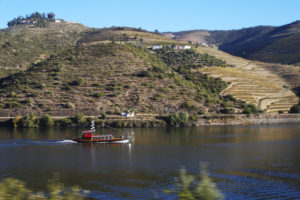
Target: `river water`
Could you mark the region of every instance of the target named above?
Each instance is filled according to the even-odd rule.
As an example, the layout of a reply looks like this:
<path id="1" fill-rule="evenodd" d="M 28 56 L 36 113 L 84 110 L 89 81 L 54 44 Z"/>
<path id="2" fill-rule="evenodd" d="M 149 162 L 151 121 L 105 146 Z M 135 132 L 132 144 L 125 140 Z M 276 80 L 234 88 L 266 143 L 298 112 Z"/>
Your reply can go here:
<path id="1" fill-rule="evenodd" d="M 58 173 L 62 182 L 68 186 L 78 185 L 90 191 L 89 197 L 97 199 L 151 199 L 155 197 L 161 199 L 175 199 L 162 191 L 174 188 L 174 178 L 178 176 L 178 171 L 183 165 L 191 174 L 198 174 L 200 161 L 208 163 L 209 174 L 227 199 L 300 199 L 300 125 L 274 125 L 270 126 L 228 126 L 189 128 L 156 128 L 134 129 L 134 140 L 129 144 L 78 144 L 62 138 L 80 136 L 82 129 L 25 129 L 20 130 L 8 129 L 0 129 L 0 179 L 7 177 L 15 177 L 27 183 L 28 187 L 38 190 L 44 190 L 48 180 Z M 130 132 L 130 129 L 100 129 L 98 133 L 110 133 L 118 135 L 125 131 Z"/>

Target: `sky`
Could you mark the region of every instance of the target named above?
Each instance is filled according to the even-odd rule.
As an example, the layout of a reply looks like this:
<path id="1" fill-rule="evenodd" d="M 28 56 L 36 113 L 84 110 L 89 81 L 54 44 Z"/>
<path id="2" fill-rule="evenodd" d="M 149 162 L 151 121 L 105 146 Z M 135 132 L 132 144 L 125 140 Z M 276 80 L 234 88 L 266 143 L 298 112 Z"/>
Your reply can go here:
<path id="1" fill-rule="evenodd" d="M 57 18 L 80 23 L 90 27 L 99 28 L 115 26 L 126 26 L 138 28 L 140 27 L 149 31 L 157 30 L 161 32 L 191 30 L 199 29 L 214 30 L 226 30 L 237 29 L 262 25 L 268 25 L 277 26 L 286 24 L 300 19 L 300 0 L 25 0 L 0 0 L 0 28 L 7 28 L 7 22 L 19 16 L 25 16 L 34 12 L 47 13 L 54 12 Z"/>

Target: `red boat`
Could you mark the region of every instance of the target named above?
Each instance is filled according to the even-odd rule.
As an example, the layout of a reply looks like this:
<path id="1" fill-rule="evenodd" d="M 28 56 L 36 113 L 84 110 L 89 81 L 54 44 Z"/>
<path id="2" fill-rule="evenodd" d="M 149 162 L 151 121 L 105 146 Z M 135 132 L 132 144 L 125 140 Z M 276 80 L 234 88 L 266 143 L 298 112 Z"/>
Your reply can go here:
<path id="1" fill-rule="evenodd" d="M 130 136 L 126 135 L 122 135 L 118 137 L 114 137 L 114 136 L 110 134 L 106 135 L 96 135 L 92 133 L 95 133 L 95 126 L 94 121 L 92 121 L 91 130 L 86 131 L 82 132 L 82 136 L 81 138 L 77 138 L 71 139 L 74 141 L 80 143 L 127 143 L 133 138 Z M 133 135 L 133 132 L 132 133 Z"/>

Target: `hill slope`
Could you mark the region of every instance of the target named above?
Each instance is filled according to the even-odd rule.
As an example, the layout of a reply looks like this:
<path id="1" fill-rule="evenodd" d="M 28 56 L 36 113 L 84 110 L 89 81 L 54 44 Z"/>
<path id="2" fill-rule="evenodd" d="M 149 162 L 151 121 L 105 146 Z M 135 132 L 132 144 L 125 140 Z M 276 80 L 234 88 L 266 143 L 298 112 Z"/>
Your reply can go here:
<path id="1" fill-rule="evenodd" d="M 200 47 L 196 50 L 201 53 L 208 53 L 214 55 L 218 58 L 224 60 L 229 64 L 235 65 L 237 68 L 224 68 L 216 67 L 199 69 L 200 71 L 215 77 L 219 77 L 226 81 L 230 81 L 231 85 L 227 89 L 223 91 L 223 94 L 229 94 L 239 99 L 241 99 L 258 106 L 259 109 L 269 112 L 288 111 L 291 106 L 298 103 L 299 99 L 290 89 L 300 87 L 300 73 L 298 68 L 293 66 L 288 65 L 270 64 L 252 61 L 230 55 L 213 48 L 208 48 Z"/>
<path id="2" fill-rule="evenodd" d="M 249 113 L 249 109 L 257 113 L 256 107 L 246 104 L 251 103 L 268 112 L 288 111 L 290 107 L 297 103 L 298 99 L 288 88 L 299 88 L 299 72 L 296 67 L 279 65 L 267 65 L 263 63 L 254 62 L 232 56 L 212 48 L 197 48 L 198 53 L 193 50 L 179 51 L 166 48 L 158 51 L 152 51 L 146 48 L 153 44 L 180 44 L 180 42 L 144 30 L 125 27 L 116 27 L 101 29 L 92 29 L 79 24 L 59 23 L 50 23 L 44 28 L 31 28 L 23 25 L 13 26 L 0 32 L 1 37 L 0 56 L 2 64 L 0 68 L 0 116 L 14 116 L 18 114 L 24 115 L 32 113 L 39 115 L 46 113 L 61 116 L 69 116 L 82 111 L 87 115 L 95 115 L 133 110 L 140 113 L 165 114 L 187 111 L 191 114 L 212 113 Z M 264 28 L 253 29 L 253 33 L 263 33 Z M 231 82 L 230 87 L 224 80 Z M 213 78 L 204 74 L 210 74 Z"/>
<path id="3" fill-rule="evenodd" d="M 80 24 L 63 22 L 64 23 L 56 23 L 50 22 L 46 28 L 32 28 L 28 25 L 16 25 L 6 29 L 0 30 L 0 68 L 17 68 L 26 69 L 30 64 L 34 62 L 38 62 L 46 58 L 50 55 L 56 53 L 65 47 L 76 44 L 77 40 L 81 37 L 81 34 L 85 31 L 91 29 Z"/>
<path id="4" fill-rule="evenodd" d="M 160 52 L 160 54 L 154 54 L 148 50 L 131 44 L 118 44 L 112 43 L 71 47 L 56 55 L 36 64 L 32 64 L 27 70 L 0 79 L 0 95 L 1 101 L 0 110 L 1 116 L 13 116 L 17 114 L 25 115 L 31 113 L 39 115 L 46 113 L 58 116 L 68 116 L 80 112 L 89 115 L 96 115 L 108 113 L 119 113 L 123 111 L 132 110 L 141 113 L 147 113 L 166 114 L 181 111 L 189 111 L 190 113 L 217 112 L 222 108 L 222 104 L 226 99 L 218 95 L 226 87 L 226 83 L 222 80 L 207 77 L 198 72 L 191 72 L 190 68 L 214 65 L 224 65 L 224 63 L 208 55 L 201 55 L 191 51 L 173 53 L 176 58 L 183 58 L 190 57 L 192 61 L 188 66 L 179 60 L 176 66 L 167 65 L 168 61 L 162 58 L 172 58 L 172 56 L 165 57 L 166 53 L 173 52 Z M 231 102 L 232 106 L 241 110 L 242 102 Z"/>
<path id="5" fill-rule="evenodd" d="M 300 39 L 299 41 L 300 33 L 300 21 L 295 21 L 295 22 L 278 27 L 266 26 L 259 26 L 250 28 L 246 28 L 238 30 L 220 31 L 214 31 L 200 30 L 180 32 L 171 34 L 171 37 L 175 37 L 179 40 L 184 41 L 203 42 L 217 45 L 219 49 L 234 55 L 250 59 L 266 62 L 274 62 L 286 64 L 295 64 L 299 63 L 300 51 Z"/>

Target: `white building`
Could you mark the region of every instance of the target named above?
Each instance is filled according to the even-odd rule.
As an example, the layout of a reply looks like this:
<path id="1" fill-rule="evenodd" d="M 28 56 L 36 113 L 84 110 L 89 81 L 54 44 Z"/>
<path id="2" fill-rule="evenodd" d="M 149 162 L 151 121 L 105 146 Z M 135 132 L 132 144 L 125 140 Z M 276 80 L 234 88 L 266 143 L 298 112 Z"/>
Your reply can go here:
<path id="1" fill-rule="evenodd" d="M 153 45 L 152 48 L 152 50 L 162 49 L 164 47 L 161 45 Z"/>
<path id="2" fill-rule="evenodd" d="M 184 50 L 191 49 L 191 46 L 189 45 L 176 45 L 174 48 L 174 49 L 179 50 Z"/>
<path id="3" fill-rule="evenodd" d="M 184 49 L 186 50 L 187 49 L 191 49 L 191 46 L 189 45 L 184 45 Z"/>
<path id="4" fill-rule="evenodd" d="M 55 23 L 62 23 L 63 20 L 59 19 L 55 19 Z"/>

